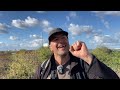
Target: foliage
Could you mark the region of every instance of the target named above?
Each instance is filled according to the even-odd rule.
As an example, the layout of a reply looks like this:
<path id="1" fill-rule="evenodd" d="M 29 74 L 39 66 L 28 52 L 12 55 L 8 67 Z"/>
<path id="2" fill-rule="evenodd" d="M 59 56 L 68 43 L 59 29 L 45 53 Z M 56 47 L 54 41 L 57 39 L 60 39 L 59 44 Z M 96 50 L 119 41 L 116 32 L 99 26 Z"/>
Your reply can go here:
<path id="1" fill-rule="evenodd" d="M 11 59 L 10 61 L 11 57 L 10 59 L 11 54 L 8 52 L 0 52 L 0 79 L 2 79 L 6 78 L 7 69 L 9 69 L 9 63 L 11 63 Z"/>
<path id="2" fill-rule="evenodd" d="M 36 69 L 40 63 L 41 63 L 45 60 L 49 58 L 51 56 L 51 52 L 49 48 L 47 47 L 42 47 L 37 50 L 25 50 L 23 49 L 19 51 L 14 52 L 12 51 L 6 52 L 8 51 L 4 52 L 1 52 L 0 55 L 0 71 L 1 75 L 0 73 L 0 78 L 15 79 L 28 79 L 32 77 L 33 77 L 34 73 L 35 73 Z M 120 74 L 120 51 L 113 50 L 109 49 L 106 47 L 97 47 L 96 49 L 92 50 L 91 54 L 92 52 L 100 61 L 104 63 L 108 66 L 112 68 L 117 74 Z"/>
<path id="3" fill-rule="evenodd" d="M 120 51 L 114 51 L 110 49 L 109 49 L 106 47 L 99 47 L 95 49 L 91 52 L 97 57 L 97 58 L 111 68 L 116 72 L 117 72 L 118 75 L 120 72 L 120 67 L 119 69 L 120 65 Z"/>
<path id="4" fill-rule="evenodd" d="M 11 56 L 12 58 L 12 63 L 9 64 L 9 70 L 7 70 L 8 74 L 7 72 L 7 78 L 14 79 L 26 79 L 30 78 L 34 75 L 36 67 L 37 67 L 40 62 L 34 58 L 37 57 L 35 51 L 32 51 L 28 53 L 29 52 L 23 51 L 22 52 L 15 54 Z"/>
<path id="5" fill-rule="evenodd" d="M 106 61 L 106 59 L 109 60 L 111 58 L 109 56 L 112 51 L 113 50 L 111 50 L 106 47 L 99 47 L 95 49 L 91 52 L 95 55 L 96 55 L 96 57 L 100 59 L 102 61 Z"/>
<path id="6" fill-rule="evenodd" d="M 42 47 L 38 49 L 37 52 L 39 60 L 41 60 L 42 63 L 43 61 L 48 59 L 51 55 L 51 52 L 49 48 L 47 47 Z"/>
<path id="7" fill-rule="evenodd" d="M 31 51 L 21 50 L 20 51 L 13 55 L 12 56 L 12 60 L 13 60 L 11 64 L 10 63 L 10 67 L 8 71 L 7 78 L 18 79 L 27 79 L 33 77 L 33 76 L 38 65 L 43 61 L 49 58 L 50 54 L 50 52 L 49 48 L 48 48 L 43 47 L 35 51 Z"/>

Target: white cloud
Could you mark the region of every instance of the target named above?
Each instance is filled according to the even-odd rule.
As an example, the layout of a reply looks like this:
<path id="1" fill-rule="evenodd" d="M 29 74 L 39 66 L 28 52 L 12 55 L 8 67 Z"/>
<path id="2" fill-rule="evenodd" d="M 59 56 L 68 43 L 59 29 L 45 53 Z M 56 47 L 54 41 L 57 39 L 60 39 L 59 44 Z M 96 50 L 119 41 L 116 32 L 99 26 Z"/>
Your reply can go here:
<path id="1" fill-rule="evenodd" d="M 31 46 L 29 47 L 37 47 L 41 44 L 39 42 L 34 41 L 30 42 Z"/>
<path id="2" fill-rule="evenodd" d="M 84 33 L 88 34 L 92 33 L 93 29 L 92 26 L 86 25 L 81 25 L 81 26 L 77 24 L 77 25 L 71 23 L 68 28 L 68 29 L 71 33 L 73 35 L 81 35 L 79 34 Z"/>
<path id="3" fill-rule="evenodd" d="M 0 23 L 0 30 L 7 30 L 10 26 L 5 24 Z"/>
<path id="4" fill-rule="evenodd" d="M 47 20 L 42 20 L 41 23 L 41 27 L 44 29 L 42 30 L 48 33 L 54 28 L 52 26 L 51 28 L 51 23 Z"/>
<path id="5" fill-rule="evenodd" d="M 51 23 L 47 20 L 42 20 L 40 21 L 35 18 L 30 18 L 32 17 L 28 16 L 27 19 L 23 20 L 18 19 L 16 20 L 12 20 L 12 24 L 13 26 L 18 28 L 23 29 L 30 27 L 33 27 L 37 25 L 41 25 L 39 26 L 42 27 L 43 31 L 48 32 L 49 32 L 54 28 L 51 27 Z M 35 38 L 37 36 L 30 36 Z"/>
<path id="6" fill-rule="evenodd" d="M 12 20 L 12 24 L 13 26 L 18 28 L 23 29 L 27 27 L 25 24 L 25 22 L 19 19 L 15 20 Z"/>
<path id="7" fill-rule="evenodd" d="M 71 11 L 68 16 L 66 16 L 67 21 L 70 21 L 72 18 L 76 18 L 77 17 L 77 13 L 75 11 Z"/>
<path id="8" fill-rule="evenodd" d="M 35 11 L 38 13 L 45 13 L 47 11 Z"/>
<path id="9" fill-rule="evenodd" d="M 119 40 L 120 43 L 120 32 L 116 32 L 118 33 L 115 33 L 115 39 Z"/>
<path id="10" fill-rule="evenodd" d="M 31 27 L 35 26 L 39 24 L 39 20 L 35 19 L 36 18 L 31 18 L 29 15 L 26 20 L 25 18 L 25 21 L 19 19 L 15 20 L 12 20 L 12 25 L 15 27 L 22 29 L 29 27 Z"/>
<path id="11" fill-rule="evenodd" d="M 50 22 L 46 20 L 43 20 L 41 23 L 43 27 L 49 27 L 50 26 Z"/>
<path id="12" fill-rule="evenodd" d="M 9 39 L 12 40 L 17 40 L 19 38 L 15 36 L 10 36 Z"/>
<path id="13" fill-rule="evenodd" d="M 4 24 L 0 23 L 0 34 L 7 33 L 8 33 L 7 29 L 11 27 L 10 26 L 3 23 Z"/>
<path id="14" fill-rule="evenodd" d="M 29 15 L 26 20 L 25 18 L 25 21 L 26 25 L 31 26 L 29 27 L 35 26 L 40 23 L 39 22 L 37 19 L 33 18 L 32 19 Z"/>
<path id="15" fill-rule="evenodd" d="M 94 13 L 101 15 L 109 15 L 120 16 L 120 11 L 91 11 Z"/>
<path id="16" fill-rule="evenodd" d="M 109 43 L 110 44 L 111 42 L 111 44 L 115 43 L 119 43 L 119 40 L 114 38 L 115 37 L 111 37 L 110 35 L 96 35 L 98 36 L 94 36 L 92 42 L 92 43 L 100 45 L 98 44 L 102 45 L 100 44 L 105 45 Z"/>
<path id="17" fill-rule="evenodd" d="M 119 38 L 115 38 L 115 33 L 114 35 L 110 36 L 112 35 L 97 35 L 93 36 L 93 38 L 89 41 L 92 46 L 95 47 L 100 45 L 101 46 L 105 46 L 112 49 L 115 48 L 120 48 L 120 42 Z"/>
<path id="18" fill-rule="evenodd" d="M 43 39 L 35 39 L 29 42 L 30 46 L 28 47 L 38 47 L 42 45 L 43 41 Z"/>
<path id="19" fill-rule="evenodd" d="M 75 11 L 71 11 L 69 14 L 70 17 L 76 17 L 77 15 Z"/>
<path id="20" fill-rule="evenodd" d="M 71 33 L 73 35 L 79 35 L 83 32 L 80 30 L 80 27 L 81 26 L 77 25 L 71 23 L 68 28 L 68 29 Z"/>
<path id="21" fill-rule="evenodd" d="M 50 45 L 48 43 L 44 43 L 43 46 L 44 47 L 48 47 Z"/>
<path id="22" fill-rule="evenodd" d="M 110 29 L 110 26 L 108 21 L 102 20 L 104 21 L 102 21 L 106 28 L 109 29 Z"/>
<path id="23" fill-rule="evenodd" d="M 66 16 L 67 21 L 70 21 L 70 17 L 68 16 Z"/>
<path id="24" fill-rule="evenodd" d="M 110 14 L 111 16 L 112 14 L 110 14 L 110 13 L 114 13 L 114 11 L 111 12 L 111 11 L 92 11 L 93 13 L 96 13 L 96 16 L 99 17 L 101 19 L 101 21 L 107 29 L 110 29 L 110 25 L 109 22 L 104 19 L 104 15 L 109 15 Z M 108 14 L 109 13 L 109 14 Z"/>
<path id="25" fill-rule="evenodd" d="M 43 31 L 48 32 L 49 32 L 54 28 L 51 27 L 51 23 L 47 20 L 42 20 L 40 21 L 34 18 L 32 18 L 29 16 L 28 15 L 27 19 L 23 20 L 25 21 L 19 19 L 15 20 L 12 20 L 12 24 L 13 26 L 18 28 L 23 29 L 30 27 L 35 27 L 33 26 L 40 25 L 43 29 Z M 33 37 L 34 37 L 34 36 L 33 35 Z"/>
<path id="26" fill-rule="evenodd" d="M 26 41 L 19 44 L 21 48 L 34 49 L 38 48 L 38 47 L 42 46 L 43 42 L 44 44 L 44 39 L 35 39 L 31 40 L 26 40 Z"/>
<path id="27" fill-rule="evenodd" d="M 34 34 L 29 36 L 31 37 L 30 38 L 38 39 L 43 38 L 41 36 Z"/>
<path id="28" fill-rule="evenodd" d="M 101 20 L 101 21 L 107 29 L 111 29 L 110 28 L 109 22 L 105 20 L 103 16 L 98 16 Z"/>
<path id="29" fill-rule="evenodd" d="M 54 28 L 52 27 L 45 27 L 43 30 L 48 33 Z"/>
<path id="30" fill-rule="evenodd" d="M 0 41 L 0 46 L 5 46 L 5 43 L 1 42 Z"/>
<path id="31" fill-rule="evenodd" d="M 92 33 L 94 36 L 97 36 L 102 34 L 102 30 L 100 29 L 96 30 L 93 30 Z"/>

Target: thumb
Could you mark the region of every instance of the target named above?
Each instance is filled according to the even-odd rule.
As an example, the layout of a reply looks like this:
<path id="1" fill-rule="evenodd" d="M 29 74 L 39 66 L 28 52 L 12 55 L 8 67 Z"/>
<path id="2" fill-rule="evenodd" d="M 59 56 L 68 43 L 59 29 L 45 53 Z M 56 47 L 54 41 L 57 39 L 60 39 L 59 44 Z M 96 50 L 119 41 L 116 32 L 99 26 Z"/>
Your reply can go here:
<path id="1" fill-rule="evenodd" d="M 70 46 L 69 52 L 70 50 L 71 54 L 74 50 L 75 51 L 73 47 L 74 46 Z"/>

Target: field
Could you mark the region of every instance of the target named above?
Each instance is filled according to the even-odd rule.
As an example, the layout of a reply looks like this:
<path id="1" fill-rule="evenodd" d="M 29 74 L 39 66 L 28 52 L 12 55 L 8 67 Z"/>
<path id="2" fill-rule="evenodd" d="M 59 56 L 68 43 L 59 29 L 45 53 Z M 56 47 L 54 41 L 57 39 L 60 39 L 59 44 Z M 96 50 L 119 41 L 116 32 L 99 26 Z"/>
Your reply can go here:
<path id="1" fill-rule="evenodd" d="M 37 50 L 28 50 L 12 51 L 1 51 L 0 54 L 0 79 L 29 79 L 33 77 L 36 69 L 37 69 L 37 66 L 45 60 L 49 58 L 51 54 L 50 49 L 46 47 L 47 48 L 42 47 Z M 120 51 L 116 50 L 112 50 L 105 47 L 99 47 L 95 49 L 90 51 L 90 52 L 94 54 L 97 58 L 108 66 L 111 67 L 120 77 Z"/>

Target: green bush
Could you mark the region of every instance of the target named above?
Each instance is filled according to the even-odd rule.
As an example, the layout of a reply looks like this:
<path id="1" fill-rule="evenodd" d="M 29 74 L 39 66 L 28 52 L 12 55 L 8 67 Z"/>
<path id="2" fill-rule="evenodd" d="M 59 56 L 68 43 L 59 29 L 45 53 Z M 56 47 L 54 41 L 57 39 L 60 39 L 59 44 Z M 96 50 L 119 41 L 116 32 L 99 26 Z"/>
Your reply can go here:
<path id="1" fill-rule="evenodd" d="M 32 77 L 35 71 L 35 65 L 34 65 L 32 60 L 27 61 L 22 59 L 17 59 L 19 60 L 14 60 L 16 61 L 12 62 L 9 68 L 8 75 L 7 73 L 7 78 L 12 79 L 27 79 Z"/>
<path id="2" fill-rule="evenodd" d="M 36 69 L 40 62 L 37 57 L 37 55 L 35 51 L 30 51 L 32 52 L 26 51 L 22 51 L 21 53 L 21 50 L 18 54 L 18 51 L 16 54 L 12 55 L 11 56 L 12 61 L 9 65 L 9 69 L 7 71 L 7 77 L 5 78 L 12 79 L 26 79 L 31 78 L 34 74 Z"/>
<path id="3" fill-rule="evenodd" d="M 111 57 L 109 57 L 112 52 L 112 50 L 111 50 L 106 47 L 99 47 L 95 49 L 92 51 L 93 54 L 102 61 L 104 62 L 110 60 Z"/>
<path id="4" fill-rule="evenodd" d="M 109 67 L 112 68 L 118 75 L 120 72 L 120 51 L 114 51 L 110 49 L 109 49 L 106 47 L 99 47 L 95 49 L 92 51 L 92 55 L 93 53 L 100 61 L 104 63 Z"/>
<path id="5" fill-rule="evenodd" d="M 38 49 L 37 52 L 39 60 L 42 62 L 45 60 L 46 60 L 51 56 L 51 52 L 49 48 L 50 47 L 42 47 Z"/>
<path id="6" fill-rule="evenodd" d="M 21 50 L 16 53 L 17 54 L 11 55 L 12 62 L 9 64 L 9 69 L 7 71 L 7 77 L 5 78 L 14 79 L 28 79 L 32 77 L 33 77 L 34 73 L 35 73 L 36 69 L 40 63 L 41 63 L 45 60 L 49 58 L 51 54 L 50 50 L 47 46 L 47 49 L 46 47 L 42 47 L 37 50 L 33 51 Z"/>
<path id="7" fill-rule="evenodd" d="M 33 77 L 34 73 L 35 73 L 36 69 L 40 63 L 41 63 L 45 60 L 46 60 L 51 56 L 51 52 L 49 48 L 47 47 L 42 47 L 37 50 L 21 50 L 15 53 L 16 54 L 11 54 L 11 56 L 9 56 L 11 60 L 7 64 L 3 63 L 3 65 L 1 62 L 1 68 L 6 67 L 8 68 L 3 70 L 6 70 L 5 71 L 2 75 L 1 77 L 9 79 L 28 79 L 32 77 Z M 95 49 L 92 52 L 100 61 L 104 63 L 108 66 L 112 68 L 115 72 L 119 74 L 120 72 L 120 51 L 114 51 L 110 49 L 109 49 L 106 47 L 99 47 Z M 0 69 L 2 70 L 4 69 Z"/>

